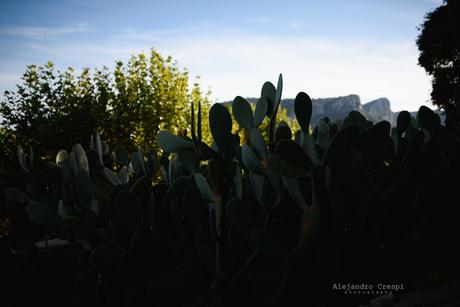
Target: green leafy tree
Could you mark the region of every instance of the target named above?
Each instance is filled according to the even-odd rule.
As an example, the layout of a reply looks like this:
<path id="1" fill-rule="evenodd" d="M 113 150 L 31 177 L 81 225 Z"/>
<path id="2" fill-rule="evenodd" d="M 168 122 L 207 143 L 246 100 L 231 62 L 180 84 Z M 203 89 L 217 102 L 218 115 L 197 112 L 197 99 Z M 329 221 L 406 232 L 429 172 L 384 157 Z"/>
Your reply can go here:
<path id="1" fill-rule="evenodd" d="M 155 138 L 159 130 L 164 129 L 184 133 L 189 129 L 191 117 L 190 110 L 190 102 L 196 102 L 201 101 L 205 115 L 209 104 L 208 98 L 209 94 L 203 95 L 199 85 L 196 81 L 191 87 L 189 83 L 189 76 L 187 70 L 181 71 L 176 62 L 169 56 L 165 58 L 152 49 L 149 57 L 142 53 L 132 57 L 126 65 L 118 61 L 115 70 L 114 97 L 110 112 L 112 123 L 107 127 L 110 131 L 108 135 L 110 140 L 114 143 L 118 140 L 131 140 L 127 147 L 133 150 L 138 146 L 144 149 L 156 147 Z"/>
<path id="2" fill-rule="evenodd" d="M 11 178 L 15 173 L 14 164 L 10 161 L 14 161 L 16 156 L 16 139 L 14 133 L 10 130 L 0 126 L 0 192 L 2 196 L 6 187 L 5 182 L 12 182 Z M 0 200 L 2 197 L 0 195 Z"/>
<path id="3" fill-rule="evenodd" d="M 421 32 L 417 40 L 417 44 L 420 51 L 419 63 L 427 72 L 432 78 L 432 87 L 431 98 L 433 103 L 446 111 L 446 126 L 460 133 L 459 120 L 460 92 L 460 2 L 456 0 L 444 0 L 442 5 L 426 15 L 424 23 L 420 27 Z"/>
<path id="4" fill-rule="evenodd" d="M 107 111 L 108 101 L 100 93 L 103 89 L 98 87 L 88 68 L 83 69 L 80 75 L 75 77 L 74 69 L 70 68 L 63 72 L 55 71 L 53 63 L 49 61 L 44 67 L 32 65 L 28 66 L 22 78 L 23 82 L 17 86 L 17 91 L 6 91 L 4 97 L 0 104 L 0 113 L 3 118 L 2 126 L 13 131 L 19 143 L 27 147 L 31 145 L 39 156 L 55 155 L 56 143 L 68 148 L 77 141 L 85 145 L 89 136 L 94 132 L 103 128 L 108 122 L 108 115 Z M 104 73 L 104 71 L 96 71 L 96 76 Z M 104 79 L 104 85 L 108 85 L 108 80 Z"/>
<path id="5" fill-rule="evenodd" d="M 163 57 L 153 49 L 147 54 L 133 55 L 127 63 L 117 62 L 113 72 L 107 68 L 91 70 L 85 67 L 78 76 L 73 69 L 69 67 L 65 72 L 56 71 L 53 63 L 49 62 L 44 66 L 29 65 L 16 91 L 7 91 L 0 103 L 0 115 L 3 127 L 15 135 L 17 142 L 27 147 L 31 146 L 35 149 L 37 156 L 53 156 L 59 147 L 70 148 L 74 143 L 78 142 L 86 146 L 92 133 L 99 131 L 103 139 L 111 145 L 120 144 L 132 152 L 138 148 L 146 150 L 156 147 L 154 138 L 160 129 L 186 133 L 190 125 L 190 102 L 201 102 L 204 115 L 209 107 L 209 93 L 203 94 L 198 82 L 190 85 L 188 71 L 179 69 L 177 62 L 170 57 Z M 204 128 L 204 136 L 210 133 Z"/>

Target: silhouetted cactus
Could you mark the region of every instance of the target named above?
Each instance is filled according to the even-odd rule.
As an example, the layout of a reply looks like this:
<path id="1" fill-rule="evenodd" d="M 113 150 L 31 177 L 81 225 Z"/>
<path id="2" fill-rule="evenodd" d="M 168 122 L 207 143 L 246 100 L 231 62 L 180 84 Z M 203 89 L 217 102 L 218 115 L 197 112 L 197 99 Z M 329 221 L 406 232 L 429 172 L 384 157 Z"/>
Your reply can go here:
<path id="1" fill-rule="evenodd" d="M 55 163 L 49 162 L 41 168 L 27 159 L 18 145 L 18 162 L 27 179 L 27 194 L 11 187 L 6 194 L 7 208 L 18 229 L 39 227 L 31 241 L 60 237 L 66 238 L 79 253 L 88 250 L 91 255 L 78 271 L 100 282 L 95 284 L 100 300 L 115 301 L 119 291 L 134 291 L 147 300 L 146 291 L 169 291 L 183 305 L 193 298 L 206 297 L 239 305 L 264 301 L 269 307 L 300 298 L 307 304 L 331 297 L 329 280 L 407 279 L 412 285 L 417 279 L 410 269 L 431 272 L 430 261 L 412 262 L 418 256 L 404 248 L 407 244 L 417 246 L 417 252 L 435 257 L 439 237 L 449 237 L 452 243 L 460 231 L 453 219 L 458 217 L 458 210 L 435 200 L 454 195 L 458 186 L 458 159 L 460 141 L 445 128 L 431 110 L 421 106 L 416 120 L 406 111 L 398 113 L 397 126 L 392 129 L 386 120 L 373 124 L 357 111 L 351 111 L 345 119 L 332 122 L 324 117 L 311 127 L 312 101 L 306 93 L 300 92 L 294 100 L 294 113 L 301 130 L 295 131 L 285 122 L 277 120 L 283 84 L 280 74 L 276 88 L 270 81 L 264 84 L 254 112 L 245 98 L 237 96 L 232 103 L 232 116 L 246 135 L 242 142 L 232 131 L 232 117 L 225 105 L 214 104 L 209 111 L 209 123 L 214 143 L 212 147 L 201 140 L 202 118 L 200 102 L 195 115 L 195 105 L 191 102 L 191 138 L 160 130 L 156 140 L 162 153 L 137 151 L 130 154 L 121 145 L 110 149 L 96 132 L 86 152 L 80 144 L 75 144 L 70 152 L 59 150 Z M 180 278 L 188 274 L 192 270 L 202 285 L 195 285 L 192 278 L 181 287 L 173 287 Z M 390 273 L 399 263 L 392 257 L 402 255 L 407 271 Z M 265 117 L 269 118 L 268 140 L 264 139 L 260 126 Z M 75 296 L 86 295 L 80 282 Z M 25 238 L 35 232 L 26 230 L 17 237 Z M 452 262 L 458 254 L 452 248 Z M 188 299 L 180 295 L 189 290 Z M 159 281 L 170 277 L 170 282 Z"/>
<path id="2" fill-rule="evenodd" d="M 241 96 L 237 96 L 234 100 L 232 106 L 233 117 L 234 117 L 237 122 L 240 126 L 241 127 L 245 129 L 250 129 L 254 127 L 254 118 L 253 113 L 251 107 L 247 101 L 243 98 Z"/>

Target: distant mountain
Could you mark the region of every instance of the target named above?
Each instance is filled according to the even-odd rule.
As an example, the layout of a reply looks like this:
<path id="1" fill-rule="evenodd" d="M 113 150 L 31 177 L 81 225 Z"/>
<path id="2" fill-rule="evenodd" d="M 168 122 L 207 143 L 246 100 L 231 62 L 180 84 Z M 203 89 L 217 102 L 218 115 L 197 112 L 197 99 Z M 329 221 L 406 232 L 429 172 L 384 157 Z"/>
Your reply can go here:
<path id="1" fill-rule="evenodd" d="M 397 113 L 392 112 L 388 98 L 380 98 L 375 100 L 374 100 L 363 105 L 362 109 L 364 114 L 368 115 L 368 118 L 373 121 L 380 121 L 384 120 L 389 121 L 392 125 L 396 124 Z"/>
<path id="2" fill-rule="evenodd" d="M 392 112 L 390 105 L 390 101 L 386 98 L 381 98 L 362 104 L 359 96 L 354 94 L 332 98 L 324 98 L 312 99 L 313 107 L 313 112 L 311 122 L 314 125 L 320 118 L 327 117 L 331 119 L 331 120 L 342 119 L 346 117 L 350 111 L 355 110 L 360 112 L 367 118 L 375 123 L 384 120 L 389 121 L 392 126 L 396 125 L 396 120 L 399 112 Z M 294 99 L 290 98 L 281 100 L 281 107 L 285 108 L 289 117 L 291 118 L 295 118 L 294 109 Z M 254 104 L 257 102 L 257 98 L 246 98 L 249 102 Z M 441 116 L 442 121 L 444 121 L 444 116 L 438 111 L 434 111 Z M 415 112 L 411 112 L 412 116 L 416 116 L 416 110 Z"/>

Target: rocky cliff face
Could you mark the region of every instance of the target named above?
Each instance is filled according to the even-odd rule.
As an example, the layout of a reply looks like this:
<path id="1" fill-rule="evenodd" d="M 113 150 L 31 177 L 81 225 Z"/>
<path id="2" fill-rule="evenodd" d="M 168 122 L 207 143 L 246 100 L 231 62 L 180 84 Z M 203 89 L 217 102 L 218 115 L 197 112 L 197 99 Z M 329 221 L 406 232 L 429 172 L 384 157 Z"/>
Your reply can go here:
<path id="1" fill-rule="evenodd" d="M 362 107 L 359 95 L 349 95 L 344 97 L 326 98 L 312 99 L 313 106 L 312 123 L 316 123 L 316 121 L 324 117 L 329 117 L 331 120 L 342 119 L 346 117 L 350 111 L 355 110 L 362 112 Z M 285 99 L 281 101 L 281 106 L 287 110 L 287 114 L 292 118 L 295 118 L 294 109 L 294 99 Z"/>
<path id="2" fill-rule="evenodd" d="M 313 107 L 312 122 L 315 123 L 320 119 L 324 117 L 328 117 L 332 120 L 342 119 L 346 117 L 350 111 L 355 110 L 362 112 L 362 107 L 360 97 L 357 95 L 348 95 L 348 96 L 333 98 L 322 98 L 313 100 Z"/>
<path id="3" fill-rule="evenodd" d="M 331 98 L 324 98 L 312 99 L 313 106 L 312 123 L 316 123 L 320 119 L 326 117 L 330 118 L 331 120 L 342 119 L 346 117 L 350 111 L 356 110 L 360 112 L 370 120 L 374 122 L 385 120 L 389 121 L 393 126 L 395 123 L 395 115 L 390 108 L 390 101 L 386 98 L 381 98 L 367 103 L 363 105 L 359 96 L 354 94 Z M 287 110 L 287 114 L 292 118 L 295 118 L 294 109 L 294 99 L 283 99 L 280 105 Z M 255 103 L 256 99 L 250 101 Z"/>
<path id="4" fill-rule="evenodd" d="M 314 126 L 319 119 L 326 117 L 330 118 L 331 120 L 342 119 L 346 117 L 350 111 L 355 110 L 360 112 L 370 120 L 375 123 L 384 120 L 389 121 L 392 126 L 396 125 L 397 116 L 399 112 L 392 112 L 390 105 L 390 101 L 386 98 L 381 98 L 362 104 L 359 96 L 354 94 L 332 98 L 324 98 L 312 99 L 313 107 L 313 112 L 311 122 Z M 283 99 L 281 103 L 281 107 L 285 108 L 289 117 L 295 118 L 294 109 L 294 99 Z M 254 98 L 246 98 L 251 103 L 256 103 L 258 99 Z M 442 121 L 444 120 L 444 116 L 438 112 L 441 116 Z M 412 112 L 414 117 L 416 112 Z"/>
<path id="5" fill-rule="evenodd" d="M 395 113 L 392 112 L 390 108 L 390 101 L 386 98 L 381 98 L 374 100 L 363 105 L 363 113 L 367 114 L 369 119 L 373 121 L 380 121 L 385 120 L 389 121 L 393 125 L 395 125 L 396 119 Z"/>

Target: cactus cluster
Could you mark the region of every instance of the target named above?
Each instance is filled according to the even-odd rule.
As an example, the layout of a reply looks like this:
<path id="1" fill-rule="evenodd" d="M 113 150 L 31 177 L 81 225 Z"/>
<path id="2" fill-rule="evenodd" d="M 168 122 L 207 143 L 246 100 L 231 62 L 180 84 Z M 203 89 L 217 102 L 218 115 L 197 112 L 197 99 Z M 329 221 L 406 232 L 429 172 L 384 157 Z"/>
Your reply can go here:
<path id="1" fill-rule="evenodd" d="M 414 119 L 406 110 L 399 114 L 396 128 L 386 121 L 372 123 L 357 111 L 350 112 L 346 118 L 332 122 L 327 117 L 311 124 L 312 102 L 307 93 L 299 92 L 294 101 L 295 117 L 301 129 L 294 131 L 284 122 L 276 122 L 284 83 L 280 74 L 276 88 L 270 81 L 264 84 L 254 112 L 247 101 L 239 95 L 233 100 L 231 114 L 223 104 L 214 104 L 209 111 L 209 124 L 214 144 L 203 143 L 201 135 L 203 114 L 199 105 L 191 104 L 190 137 L 160 130 L 156 140 L 162 152 L 152 151 L 147 155 L 140 151 L 129 153 L 120 145 L 111 150 L 96 132 L 87 150 L 77 143 L 71 151 L 59 150 L 55 161 L 35 166 L 32 150 L 27 157 L 18 145 L 18 160 L 27 180 L 27 194 L 15 187 L 6 191 L 7 212 L 13 227 L 10 232 L 10 252 L 27 257 L 37 241 L 46 241 L 44 253 L 51 257 L 53 250 L 66 248 L 78 268 L 74 297 L 75 303 L 108 306 L 120 301 L 149 302 L 164 306 L 226 306 L 256 304 L 263 306 L 328 304 L 335 305 L 348 299 L 357 304 L 370 297 L 347 297 L 332 291 L 331 283 L 399 280 L 413 285 L 425 274 L 447 272 L 441 266 L 429 265 L 430 259 L 455 261 L 457 254 L 451 243 L 443 244 L 440 240 L 453 240 L 460 232 L 458 225 L 459 211 L 450 200 L 459 186 L 458 163 L 460 140 L 441 124 L 438 116 L 428 108 L 422 106 Z M 236 121 L 248 137 L 244 144 L 232 129 L 232 120 Z M 269 120 L 268 139 L 264 139 L 259 127 L 265 119 Z M 64 247 L 46 243 L 52 237 L 66 240 Z"/>

